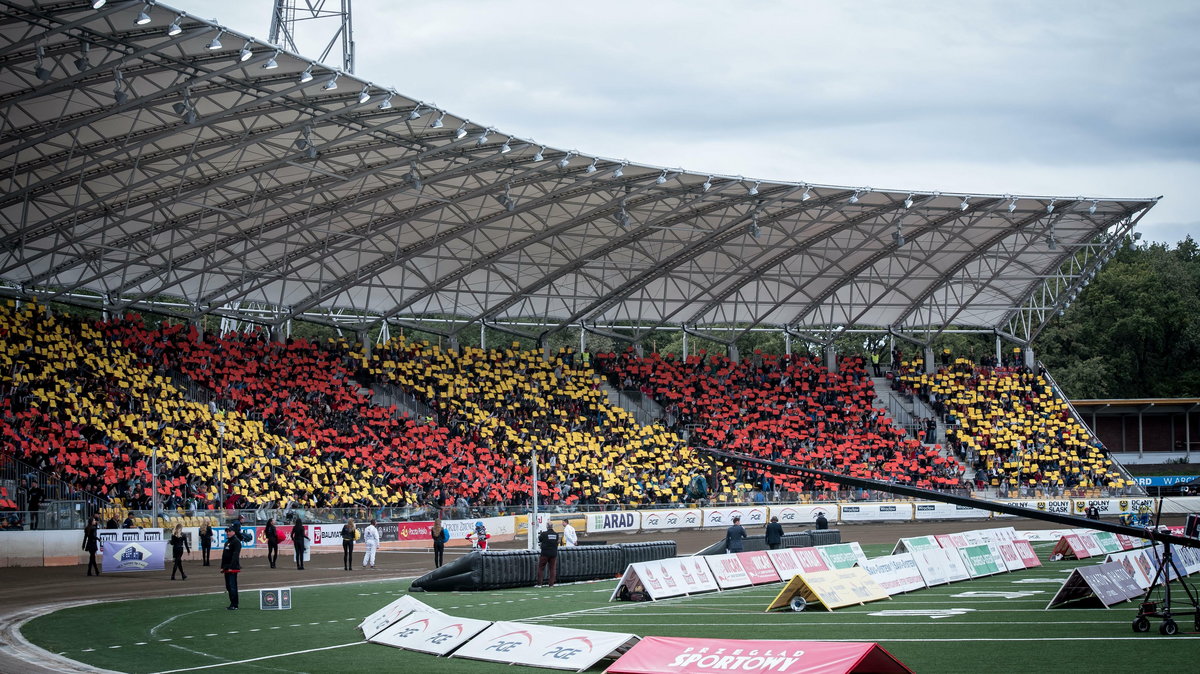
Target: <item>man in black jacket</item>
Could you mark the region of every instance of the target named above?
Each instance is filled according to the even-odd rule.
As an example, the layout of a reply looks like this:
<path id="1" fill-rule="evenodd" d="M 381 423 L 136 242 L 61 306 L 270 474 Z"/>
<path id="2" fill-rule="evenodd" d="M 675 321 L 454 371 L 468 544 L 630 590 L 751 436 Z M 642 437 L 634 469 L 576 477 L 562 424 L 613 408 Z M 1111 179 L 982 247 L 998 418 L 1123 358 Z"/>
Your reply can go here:
<path id="1" fill-rule="evenodd" d="M 550 587 L 554 586 L 556 582 L 557 559 L 560 536 L 553 528 L 553 524 L 548 522 L 546 530 L 539 534 L 539 545 L 540 551 L 537 568 L 537 574 L 535 578 L 535 586 L 541 585 L 543 568 L 548 567 L 547 580 Z"/>
<path id="2" fill-rule="evenodd" d="M 744 551 L 744 545 L 743 541 L 747 538 L 747 533 L 740 523 L 740 517 L 735 516 L 732 521 L 732 525 L 728 527 L 725 542 L 726 553 L 738 553 Z"/>
<path id="3" fill-rule="evenodd" d="M 240 554 L 242 545 L 237 525 L 229 525 L 226 529 L 226 538 L 221 561 L 221 571 L 225 578 L 225 584 L 230 600 L 229 610 L 238 610 L 238 574 L 240 570 Z"/>
<path id="4" fill-rule="evenodd" d="M 781 548 L 783 535 L 784 531 L 782 526 L 779 522 L 777 516 L 773 516 L 770 521 L 765 530 L 765 541 L 769 549 L 775 550 Z"/>

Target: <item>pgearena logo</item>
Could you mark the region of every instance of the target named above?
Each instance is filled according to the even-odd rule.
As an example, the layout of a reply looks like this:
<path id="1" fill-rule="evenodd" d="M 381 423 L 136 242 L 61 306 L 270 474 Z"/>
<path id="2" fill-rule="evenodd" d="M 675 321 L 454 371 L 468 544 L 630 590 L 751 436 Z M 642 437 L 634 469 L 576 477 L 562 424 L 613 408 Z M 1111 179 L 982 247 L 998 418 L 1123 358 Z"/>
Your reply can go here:
<path id="1" fill-rule="evenodd" d="M 520 630 L 521 631 L 512 632 L 493 638 L 490 644 L 484 648 L 485 651 L 493 651 L 503 653 L 508 653 L 519 647 L 528 647 L 532 642 L 532 636 L 528 631 Z"/>
<path id="2" fill-rule="evenodd" d="M 420 618 L 398 629 L 395 634 L 396 638 L 402 639 L 406 639 L 423 632 L 429 628 L 429 618 Z"/>
<path id="3" fill-rule="evenodd" d="M 427 642 L 439 645 L 451 640 L 459 638 L 462 634 L 463 630 L 463 626 L 457 623 L 448 626 L 426 639 Z"/>
<path id="4" fill-rule="evenodd" d="M 576 636 L 561 640 L 550 645 L 542 655 L 544 657 L 549 657 L 558 660 L 568 661 L 584 654 L 589 653 L 593 650 L 593 643 L 586 637 L 580 636 Z"/>

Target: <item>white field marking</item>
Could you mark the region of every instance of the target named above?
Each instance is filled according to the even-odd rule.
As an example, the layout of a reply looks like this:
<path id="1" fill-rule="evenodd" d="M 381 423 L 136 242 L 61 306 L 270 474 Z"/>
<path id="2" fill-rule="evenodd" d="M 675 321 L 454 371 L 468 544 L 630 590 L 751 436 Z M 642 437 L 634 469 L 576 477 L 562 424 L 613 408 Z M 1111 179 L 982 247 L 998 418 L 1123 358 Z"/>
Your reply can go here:
<path id="1" fill-rule="evenodd" d="M 201 612 L 212 610 L 213 609 L 201 609 L 185 613 L 178 614 L 167 619 L 154 626 L 150 631 L 150 636 L 157 636 L 158 630 L 164 627 L 171 622 L 179 618 Z"/>
<path id="2" fill-rule="evenodd" d="M 1043 594 L 1045 591 L 1030 590 L 1032 591 L 972 591 L 964 592 L 950 596 L 951 598 L 962 599 L 987 598 L 1021 599 Z"/>
<path id="3" fill-rule="evenodd" d="M 1061 616 L 1063 620 L 1048 620 L 1044 622 L 1068 622 L 1069 617 L 1084 611 L 1104 612 L 1112 609 L 1093 608 L 1081 609 L 1048 613 L 1045 609 L 969 609 L 979 616 L 994 613 L 1009 613 L 1016 612 L 1045 614 L 1049 616 Z M 711 611 L 681 612 L 653 612 L 639 613 L 632 617 L 652 617 L 703 616 L 713 615 Z M 872 615 L 866 611 L 875 612 L 875 606 L 882 606 L 877 604 L 869 607 L 854 607 L 859 610 L 840 609 L 835 612 L 825 612 L 831 615 L 848 616 L 855 616 Z M 780 611 L 767 614 L 760 610 L 742 612 L 740 615 L 751 615 L 760 616 L 768 615 L 777 616 L 788 616 L 792 613 L 788 611 Z M 598 617 L 608 618 L 611 614 L 594 614 Z M 919 610 L 923 614 L 939 609 Z M 854 624 L 854 620 L 848 620 L 845 624 Z M 722 615 L 739 615 L 730 613 Z M 521 619 L 522 623 L 528 619 Z"/>
<path id="4" fill-rule="evenodd" d="M 805 627 L 812 626 L 838 626 L 842 627 L 873 626 L 930 626 L 928 621 L 902 621 L 838 622 L 810 622 L 796 623 Z M 1047 625 L 1045 621 L 981 621 L 977 622 L 965 621 L 940 621 L 938 626 L 962 626 L 967 627 L 981 625 Z M 637 626 L 661 626 L 661 623 L 642 623 L 621 621 L 612 623 L 580 622 L 571 622 L 569 627 L 613 627 L 622 625 Z M 1129 625 L 1129 620 L 1113 620 L 1111 621 L 1064 621 L 1060 624 Z M 737 623 L 736 627 L 751 626 L 778 626 L 782 623 Z M 719 625 L 711 623 L 681 623 L 680 626 L 693 627 L 705 627 Z M 952 616 L 939 616 L 946 619 Z M 875 640 L 883 641 L 885 639 L 881 638 Z"/>
<path id="5" fill-rule="evenodd" d="M 163 670 L 155 674 L 173 674 L 179 672 L 186 672 L 235 665 L 245 664 L 267 660 L 298 655 L 331 650 L 362 645 L 368 643 L 364 641 L 358 641 L 342 644 L 296 651 L 241 660 L 239 661 L 231 661 L 200 666 L 170 670 Z"/>

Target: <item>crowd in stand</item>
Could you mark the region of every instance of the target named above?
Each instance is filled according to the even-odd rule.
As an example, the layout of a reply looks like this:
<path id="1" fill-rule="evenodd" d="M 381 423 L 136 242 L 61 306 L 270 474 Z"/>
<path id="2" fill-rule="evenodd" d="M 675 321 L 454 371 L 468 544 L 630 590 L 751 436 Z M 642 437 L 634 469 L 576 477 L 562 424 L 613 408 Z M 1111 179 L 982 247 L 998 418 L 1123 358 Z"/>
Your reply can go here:
<path id="1" fill-rule="evenodd" d="M 1066 402 L 1056 395 L 1044 377 L 1015 362 L 999 367 L 977 365 L 969 359 L 959 358 L 941 367 L 935 374 L 925 374 L 921 361 L 903 362 L 893 385 L 926 401 L 948 423 L 947 443 L 969 468 L 968 472 L 977 489 L 995 487 L 1002 495 L 1017 496 L 1061 495 L 1072 490 L 1089 490 L 1130 486 L 1096 440 L 1069 412 Z"/>
<path id="2" fill-rule="evenodd" d="M 538 455 L 538 489 L 541 499 L 564 504 L 638 504 L 683 501 L 691 481 L 704 470 L 695 452 L 662 426 L 639 426 L 626 410 L 610 404 L 593 372 L 568 348 L 546 360 L 540 351 L 484 350 L 468 347 L 457 354 L 426 343 L 411 343 L 399 338 L 375 350 L 365 365 L 364 379 L 387 381 L 428 402 L 434 410 L 438 424 L 460 426 L 475 444 L 522 463 L 509 475 L 520 483 L 532 479 L 525 467 L 532 453 Z M 492 467 L 470 463 L 462 467 L 476 480 L 497 483 Z M 528 492 L 497 484 L 509 492 L 498 495 L 521 502 Z"/>
<path id="3" fill-rule="evenodd" d="M 662 407 L 668 428 L 691 430 L 690 444 L 849 475 L 931 488 L 958 487 L 964 468 L 951 457 L 942 456 L 936 447 L 926 447 L 891 424 L 891 420 L 873 406 L 875 393 L 860 356 L 839 358 L 837 373 L 831 373 L 812 356 L 779 356 L 755 352 L 754 357 L 733 361 L 723 356 L 703 353 L 682 358 L 655 353 L 640 359 L 630 349 L 620 354 L 598 353 L 594 364 L 615 387 L 638 390 L 654 398 Z M 742 477 L 761 491 L 836 491 L 841 488 L 831 482 L 794 477 L 770 477 L 752 473 Z"/>
<path id="4" fill-rule="evenodd" d="M 0 460 L 11 455 L 60 478 L 72 488 L 116 499 L 126 508 L 148 508 L 155 479 L 163 506 L 190 510 L 211 507 L 436 506 L 467 510 L 528 502 L 535 456 L 538 497 L 546 504 L 640 505 L 806 492 L 832 498 L 845 490 L 832 482 L 709 465 L 694 447 L 709 447 L 838 473 L 923 487 L 1084 488 L 1121 485 L 1113 465 L 1037 375 L 1017 368 L 983 368 L 961 359 L 929 376 L 904 363 L 894 385 L 925 400 L 952 425 L 949 454 L 907 435 L 874 405 L 874 391 L 861 357 L 842 357 L 833 373 L 812 357 L 762 354 L 736 361 L 715 354 L 635 356 L 631 350 L 580 357 L 568 348 L 551 356 L 513 348 L 448 350 L 400 337 L 366 352 L 345 342 L 273 341 L 264 332 L 212 335 L 178 323 L 149 328 L 135 315 L 98 323 L 56 315 L 36 303 L 0 305 Z M 639 391 L 663 407 L 662 422 L 643 426 L 606 398 L 603 377 L 616 388 Z M 431 410 L 419 419 L 373 402 L 373 387 L 399 389 Z M 0 493 L 0 510 L 13 501 Z"/>

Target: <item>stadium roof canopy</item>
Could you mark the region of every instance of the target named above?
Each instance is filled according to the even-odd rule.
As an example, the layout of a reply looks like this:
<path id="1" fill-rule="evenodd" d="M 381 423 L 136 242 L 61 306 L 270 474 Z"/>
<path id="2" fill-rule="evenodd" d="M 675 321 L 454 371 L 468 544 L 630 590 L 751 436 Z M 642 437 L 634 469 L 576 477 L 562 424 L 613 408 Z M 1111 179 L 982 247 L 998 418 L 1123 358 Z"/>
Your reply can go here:
<path id="1" fill-rule="evenodd" d="M 277 325 L 296 317 L 359 328 L 387 319 L 453 335 L 472 326 L 521 323 L 531 336 L 580 325 L 596 331 L 619 325 L 639 336 L 657 327 L 722 328 L 708 337 L 730 341 L 752 327 L 780 326 L 799 336 L 828 335 L 835 328 L 887 329 L 909 335 L 950 326 L 993 329 L 1022 341 L 1031 338 L 1088 280 L 1156 200 L 915 192 L 753 179 L 631 163 L 543 146 L 442 110 L 161 4 L 113 0 L 96 10 L 90 0 L 0 0 L 0 293 L 116 309 L 148 309 L 193 319 L 206 314 Z M 433 315 L 463 319 L 436 327 L 420 320 Z"/>

